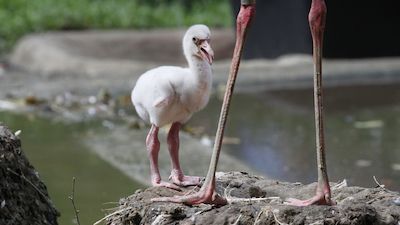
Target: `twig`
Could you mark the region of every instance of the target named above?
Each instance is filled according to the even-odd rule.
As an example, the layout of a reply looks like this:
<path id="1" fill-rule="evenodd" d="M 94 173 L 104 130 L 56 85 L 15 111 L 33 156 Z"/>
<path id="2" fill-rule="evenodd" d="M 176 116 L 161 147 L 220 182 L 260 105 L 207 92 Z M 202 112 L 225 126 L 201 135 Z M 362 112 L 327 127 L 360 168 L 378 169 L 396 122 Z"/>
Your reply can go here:
<path id="1" fill-rule="evenodd" d="M 165 223 L 170 221 L 165 221 L 170 218 L 171 218 L 171 215 L 163 214 L 159 215 L 158 215 L 155 220 L 150 224 L 152 225 L 165 224 L 167 224 Z"/>
<path id="2" fill-rule="evenodd" d="M 118 209 L 120 207 L 118 206 L 111 208 L 102 209 L 103 212 L 112 211 L 114 211 Z"/>
<path id="3" fill-rule="evenodd" d="M 348 186 L 347 181 L 346 179 L 343 179 L 343 181 L 339 183 L 338 183 L 331 188 L 333 190 L 335 190 L 343 188 Z"/>
<path id="4" fill-rule="evenodd" d="M 278 224 L 283 225 L 289 225 L 289 224 L 282 222 L 279 221 L 273 210 L 270 212 L 272 212 L 274 219 Z"/>
<path id="5" fill-rule="evenodd" d="M 119 202 L 106 202 L 102 204 L 105 205 L 110 205 L 114 204 L 115 205 L 119 204 Z"/>
<path id="6" fill-rule="evenodd" d="M 111 208 L 107 208 L 101 210 L 103 211 L 114 211 L 118 209 L 120 207 L 116 204 L 120 204 L 117 202 L 108 202 L 101 204 L 104 205 L 117 205 Z"/>
<path id="7" fill-rule="evenodd" d="M 378 200 L 385 198 L 384 196 L 381 196 L 374 198 L 370 200 L 367 202 L 365 203 L 370 204 Z"/>
<path id="8" fill-rule="evenodd" d="M 254 223 L 252 224 L 255 225 L 259 222 L 259 221 L 263 212 L 262 208 L 255 219 Z"/>
<path id="9" fill-rule="evenodd" d="M 269 212 L 271 212 L 276 223 L 278 223 L 280 225 L 289 225 L 289 224 L 279 221 L 274 211 L 278 209 L 272 210 L 271 207 L 268 206 L 262 209 L 261 210 L 257 217 L 256 217 L 255 221 L 253 225 L 255 225 L 258 221 L 259 223 L 259 220 L 263 212 L 265 211 L 265 212 L 268 217 Z"/>
<path id="10" fill-rule="evenodd" d="M 240 219 L 242 216 L 242 214 L 240 214 L 237 219 L 233 224 L 234 225 L 238 225 L 240 221 Z"/>
<path id="11" fill-rule="evenodd" d="M 25 181 L 36 190 L 39 194 L 46 202 L 47 203 L 52 207 L 53 207 L 53 205 L 49 199 L 44 193 L 40 191 L 38 187 L 36 186 L 29 180 L 23 175 L 25 174 L 19 174 L 13 170 L 9 168 L 7 168 L 7 172 L 8 171 L 24 180 Z"/>
<path id="12" fill-rule="evenodd" d="M 230 189 L 229 192 L 227 187 L 224 192 L 224 196 L 227 200 L 229 204 L 236 202 L 251 202 L 258 201 L 275 200 L 280 199 L 280 197 L 269 197 L 251 198 L 242 198 L 232 197 L 231 194 L 230 194 L 233 189 Z"/>
<path id="13" fill-rule="evenodd" d="M 97 225 L 101 223 L 103 221 L 116 214 L 124 212 L 124 211 L 132 209 L 132 207 L 126 207 L 126 208 L 116 211 L 102 218 L 93 224 L 93 225 Z"/>
<path id="14" fill-rule="evenodd" d="M 195 213 L 194 212 L 194 216 L 196 216 L 205 212 L 207 212 L 213 209 L 213 207 L 210 207 L 199 211 Z"/>
<path id="15" fill-rule="evenodd" d="M 80 225 L 79 215 L 79 211 L 76 207 L 74 199 L 75 191 L 75 180 L 76 180 L 74 176 L 72 179 L 72 192 L 70 197 L 69 195 L 69 199 L 70 199 L 73 206 L 76 220 L 78 225 Z"/>
<path id="16" fill-rule="evenodd" d="M 275 200 L 280 199 L 280 197 L 271 197 L 255 198 L 241 198 L 233 197 L 229 197 L 227 198 L 226 198 L 229 203 L 240 202 L 251 202 L 258 201 Z"/>
<path id="17" fill-rule="evenodd" d="M 376 184 L 381 188 L 385 188 L 385 185 L 379 183 L 374 175 L 373 178 Z"/>

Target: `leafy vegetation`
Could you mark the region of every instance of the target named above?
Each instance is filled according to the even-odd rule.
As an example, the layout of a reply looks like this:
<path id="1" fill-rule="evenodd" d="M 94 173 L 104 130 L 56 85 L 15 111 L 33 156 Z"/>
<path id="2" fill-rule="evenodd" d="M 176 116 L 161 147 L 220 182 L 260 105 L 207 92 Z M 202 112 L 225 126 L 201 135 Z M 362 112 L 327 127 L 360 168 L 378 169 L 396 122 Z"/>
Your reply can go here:
<path id="1" fill-rule="evenodd" d="M 91 29 L 117 29 L 167 27 L 176 27 L 187 26 L 196 23 L 204 23 L 211 26 L 223 27 L 231 25 L 231 12 L 228 0 L 220 0 L 216 1 L 208 0 L 199 0 L 195 1 L 183 0 L 0 0 L 0 53 L 10 49 L 13 44 L 22 36 L 27 33 L 34 32 L 41 32 L 50 30 Z"/>

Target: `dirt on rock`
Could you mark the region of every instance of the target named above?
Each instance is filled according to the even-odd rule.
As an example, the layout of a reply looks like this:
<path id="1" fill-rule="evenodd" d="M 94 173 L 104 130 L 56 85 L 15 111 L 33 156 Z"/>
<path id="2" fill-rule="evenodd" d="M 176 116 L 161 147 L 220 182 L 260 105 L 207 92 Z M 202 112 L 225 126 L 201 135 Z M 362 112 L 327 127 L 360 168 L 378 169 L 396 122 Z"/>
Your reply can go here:
<path id="1" fill-rule="evenodd" d="M 193 224 L 277 224 L 299 224 L 366 225 L 383 224 L 400 225 L 400 206 L 398 205 L 399 193 L 388 190 L 383 187 L 372 188 L 350 187 L 344 182 L 336 184 L 332 183 L 332 193 L 337 205 L 331 206 L 319 206 L 297 207 L 284 204 L 284 200 L 289 197 L 304 199 L 311 197 L 314 192 L 316 184 L 303 185 L 299 183 L 290 183 L 267 179 L 241 172 L 232 172 L 224 173 L 220 172 L 217 177 L 218 193 L 227 196 L 229 204 L 221 207 L 217 207 L 203 204 L 196 206 L 189 206 L 182 204 L 158 202 L 150 202 L 151 198 L 162 196 L 172 196 L 186 193 L 163 188 L 150 188 L 138 191 L 134 194 L 121 200 L 118 208 L 106 218 L 106 224 L 110 225 L 153 224 L 182 224 L 186 225 Z M 193 189 L 189 187 L 186 191 Z"/>
<path id="2" fill-rule="evenodd" d="M 29 162 L 22 151 L 20 139 L 6 127 L 0 124 L 0 225 L 57 225 L 57 218 L 59 214 L 49 197 L 45 184 L 40 179 L 37 172 Z"/>

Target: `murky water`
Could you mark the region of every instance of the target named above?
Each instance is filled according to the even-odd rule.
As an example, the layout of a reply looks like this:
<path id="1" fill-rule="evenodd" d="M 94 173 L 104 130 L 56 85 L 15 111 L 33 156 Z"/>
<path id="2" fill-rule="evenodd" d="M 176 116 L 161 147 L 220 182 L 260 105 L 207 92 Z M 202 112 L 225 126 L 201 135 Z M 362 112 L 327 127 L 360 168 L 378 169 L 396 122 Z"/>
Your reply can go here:
<path id="1" fill-rule="evenodd" d="M 0 113 L 0 120 L 9 126 L 12 130 L 22 130 L 21 136 L 22 140 L 22 147 L 30 161 L 39 172 L 40 176 L 47 186 L 49 193 L 57 208 L 61 213 L 59 220 L 59 224 L 74 224 L 74 212 L 70 201 L 67 197 L 71 194 L 72 186 L 72 177 L 76 177 L 75 194 L 75 201 L 80 211 L 79 216 L 81 224 L 91 224 L 105 216 L 105 209 L 109 209 L 115 207 L 119 198 L 132 194 L 135 190 L 142 186 L 130 179 L 88 150 L 81 141 L 81 137 L 87 132 L 100 132 L 103 128 L 95 123 L 85 123 L 68 125 L 60 122 L 53 122 L 49 120 L 38 118 L 34 116 L 26 116 L 14 115 L 6 113 Z"/>
<path id="2" fill-rule="evenodd" d="M 389 86 L 329 88 L 325 92 L 325 101 L 326 123 L 325 122 L 327 159 L 329 176 L 332 181 L 338 181 L 346 178 L 351 185 L 358 185 L 368 187 L 376 186 L 372 177 L 376 176 L 379 181 L 385 184 L 388 188 L 399 191 L 400 187 L 400 86 L 393 85 Z M 255 94 L 240 94 L 234 96 L 228 122 L 226 136 L 239 138 L 241 143 L 224 145 L 223 151 L 230 152 L 238 158 L 245 161 L 255 169 L 271 177 L 283 180 L 293 181 L 310 182 L 316 181 L 315 131 L 314 127 L 313 96 L 312 90 L 295 90 L 291 91 L 274 91 Z M 214 98 L 205 110 L 193 117 L 190 124 L 194 126 L 204 126 L 210 135 L 215 135 L 216 124 L 219 114 L 221 101 Z"/>
<path id="3" fill-rule="evenodd" d="M 325 91 L 325 103 L 326 121 L 325 125 L 328 167 L 331 180 L 336 181 L 346 178 L 350 184 L 371 187 L 375 186 L 372 176 L 375 176 L 390 189 L 400 191 L 400 86 L 391 85 L 389 86 L 331 88 Z M 36 167 L 45 183 L 56 206 L 61 213 L 60 224 L 72 224 L 74 217 L 72 206 L 68 198 L 71 192 L 72 177 L 76 177 L 76 202 L 80 210 L 81 224 L 91 224 L 105 215 L 104 209 L 113 208 L 118 199 L 134 192 L 140 185 L 131 180 L 87 149 L 81 140 L 87 133 L 102 132 L 103 127 L 96 122 L 75 124 L 67 124 L 30 116 L 13 115 L 8 113 L 0 113 L 0 119 L 14 130 L 22 129 L 23 148 L 32 164 Z M 313 99 L 312 90 L 272 91 L 254 94 L 243 94 L 235 95 L 228 121 L 226 136 L 236 138 L 233 144 L 225 144 L 223 149 L 262 173 L 273 178 L 291 181 L 312 182 L 316 180 L 315 134 L 314 124 Z M 221 105 L 221 100 L 213 98 L 205 110 L 195 115 L 189 125 L 204 127 L 209 135 L 214 135 Z"/>

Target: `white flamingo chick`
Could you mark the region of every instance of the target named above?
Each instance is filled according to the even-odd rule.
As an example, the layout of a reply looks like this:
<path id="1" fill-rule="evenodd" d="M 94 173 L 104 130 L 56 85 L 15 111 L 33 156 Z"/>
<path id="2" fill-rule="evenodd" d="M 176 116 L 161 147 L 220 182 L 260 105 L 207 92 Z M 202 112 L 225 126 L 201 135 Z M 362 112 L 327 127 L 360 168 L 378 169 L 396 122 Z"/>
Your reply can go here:
<path id="1" fill-rule="evenodd" d="M 182 124 L 189 120 L 193 113 L 198 111 L 204 108 L 208 102 L 212 83 L 212 75 L 211 66 L 214 54 L 210 44 L 210 31 L 208 27 L 204 25 L 193 25 L 188 29 L 183 38 L 183 51 L 188 63 L 189 67 L 185 68 L 173 66 L 162 66 L 148 71 L 141 75 L 132 91 L 131 99 L 139 116 L 145 121 L 152 125 L 147 137 L 146 142 L 150 163 L 151 177 L 151 182 L 153 186 L 162 186 L 177 189 L 181 186 L 197 185 L 200 181 L 200 177 L 188 176 L 184 175 L 179 162 L 179 131 Z M 159 171 L 158 164 L 158 156 L 160 145 L 158 138 L 158 132 L 160 127 L 172 123 L 167 140 L 172 166 L 171 177 L 172 183 L 162 181 Z"/>

